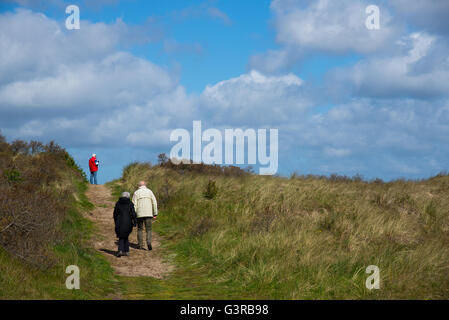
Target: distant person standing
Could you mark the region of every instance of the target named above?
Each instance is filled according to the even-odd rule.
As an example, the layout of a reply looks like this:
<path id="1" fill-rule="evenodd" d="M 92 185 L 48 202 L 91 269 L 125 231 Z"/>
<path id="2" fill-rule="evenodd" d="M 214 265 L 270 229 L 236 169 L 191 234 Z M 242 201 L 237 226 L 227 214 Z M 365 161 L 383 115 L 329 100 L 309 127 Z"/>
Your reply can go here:
<path id="1" fill-rule="evenodd" d="M 96 154 L 92 154 L 92 156 L 89 160 L 90 178 L 90 183 L 96 185 L 97 183 L 97 174 L 98 170 L 99 162 L 96 157 Z"/>
<path id="2" fill-rule="evenodd" d="M 143 231 L 144 225 L 146 232 L 146 239 L 148 250 L 152 250 L 151 240 L 152 236 L 151 234 L 152 230 L 152 220 L 156 218 L 158 214 L 156 198 L 151 190 L 147 188 L 144 181 L 140 181 L 138 185 L 138 190 L 136 190 L 133 196 L 132 201 L 134 204 L 137 215 L 138 235 L 137 233 L 138 243 L 138 248 L 144 250 L 143 243 Z"/>

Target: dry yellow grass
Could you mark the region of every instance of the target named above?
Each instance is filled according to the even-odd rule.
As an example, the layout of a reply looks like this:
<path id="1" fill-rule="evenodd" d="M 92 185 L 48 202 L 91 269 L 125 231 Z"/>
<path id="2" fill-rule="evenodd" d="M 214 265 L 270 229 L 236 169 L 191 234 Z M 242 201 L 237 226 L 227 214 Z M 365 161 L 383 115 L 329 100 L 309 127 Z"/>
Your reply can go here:
<path id="1" fill-rule="evenodd" d="M 236 287 L 256 298 L 315 299 L 449 299 L 449 176 L 439 176 L 420 182 L 398 181 L 387 183 L 300 177 L 288 178 L 256 176 L 229 177 L 185 172 L 181 173 L 174 170 L 146 164 L 135 164 L 128 167 L 120 184 L 121 190 L 134 191 L 139 180 L 145 179 L 163 205 L 157 230 L 175 243 L 175 249 L 217 281 Z M 381 286 L 379 290 L 367 290 L 365 268 L 370 265 L 377 265 L 380 270 Z M 216 182 L 218 194 L 212 201 L 202 196 L 210 178 Z"/>

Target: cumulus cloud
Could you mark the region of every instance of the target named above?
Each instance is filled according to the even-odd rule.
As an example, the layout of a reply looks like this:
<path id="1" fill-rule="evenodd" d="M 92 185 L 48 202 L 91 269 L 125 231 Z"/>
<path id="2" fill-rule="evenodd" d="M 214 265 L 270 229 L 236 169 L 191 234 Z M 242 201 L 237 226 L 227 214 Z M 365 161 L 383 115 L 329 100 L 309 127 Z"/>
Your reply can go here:
<path id="1" fill-rule="evenodd" d="M 274 63 L 266 71 L 254 70 L 207 86 L 200 95 L 188 94 L 177 78 L 164 68 L 123 50 L 123 42 L 130 37 L 129 27 L 120 21 L 110 24 L 84 22 L 80 31 L 67 32 L 63 25 L 41 14 L 25 10 L 0 14 L 0 126 L 7 137 L 24 138 L 55 139 L 68 148 L 121 148 L 162 150 L 169 146 L 169 133 L 176 128 L 191 128 L 193 120 L 203 120 L 204 127 L 227 128 L 279 128 L 280 167 L 292 160 L 292 168 L 303 172 L 377 175 L 388 178 L 403 176 L 420 177 L 436 173 L 444 168 L 449 155 L 443 147 L 449 143 L 449 101 L 447 97 L 448 69 L 447 42 L 434 34 L 420 31 L 398 39 L 386 51 L 374 56 L 376 48 L 372 47 L 364 60 L 352 67 L 335 71 L 332 86 L 344 93 L 343 102 L 324 112 L 317 112 L 315 106 L 328 99 L 327 92 L 318 90 L 293 73 L 271 74 L 275 69 L 288 68 L 302 47 L 336 52 L 344 50 L 357 51 L 364 47 L 363 32 L 350 27 L 358 18 L 350 18 L 348 35 L 355 37 L 352 45 L 341 30 L 335 34 L 343 42 L 333 49 L 331 44 L 322 44 L 303 34 L 294 34 L 291 40 L 282 38 L 293 29 L 289 26 L 277 26 L 286 51 L 271 52 L 260 60 Z M 306 23 L 316 27 L 329 15 L 329 21 L 335 25 L 343 18 L 332 10 L 334 3 L 329 1 L 309 2 L 278 1 L 271 5 L 287 23 L 291 15 L 304 15 Z M 374 42 L 381 43 L 397 30 L 393 27 Z M 326 29 L 314 31 L 314 36 L 326 42 Z M 354 8 L 339 2 L 347 15 Z"/>
<path id="2" fill-rule="evenodd" d="M 284 48 L 277 50 L 268 50 L 267 52 L 256 54 L 250 57 L 248 67 L 250 70 L 255 69 L 265 73 L 277 73 L 282 72 L 289 69 L 301 56 L 303 52 L 299 50 L 292 50 L 288 48 Z"/>
<path id="3" fill-rule="evenodd" d="M 182 123 L 183 111 L 194 114 L 189 97 L 182 86 L 178 85 L 177 79 L 166 70 L 146 60 L 120 50 L 120 46 L 129 34 L 128 26 L 121 22 L 110 24 L 84 22 L 80 30 L 73 32 L 65 30 L 63 25 L 41 14 L 18 8 L 17 12 L 0 14 L 0 123 L 4 133 L 17 137 L 28 138 L 41 137 L 45 139 L 56 136 L 62 144 L 67 143 L 71 146 L 82 143 L 108 145 L 127 143 L 138 145 L 151 144 L 152 139 L 144 143 L 144 139 L 137 139 L 135 132 L 143 131 L 149 128 L 154 131 L 166 129 L 178 121 Z"/>
<path id="4" fill-rule="evenodd" d="M 364 59 L 351 68 L 340 68 L 331 72 L 328 81 L 328 87 L 340 94 L 353 94 L 380 98 L 405 97 L 412 97 L 422 99 L 432 99 L 449 95 L 449 47 L 447 41 L 423 32 L 409 34 L 397 43 L 398 49 L 396 54 L 389 56 L 375 56 Z"/>
<path id="5" fill-rule="evenodd" d="M 388 2 L 396 9 L 397 14 L 405 19 L 410 25 L 418 27 L 425 31 L 448 35 L 449 33 L 449 21 L 448 17 L 449 9 L 449 1 L 445 0 L 414 0 L 412 3 L 407 0 L 392 0 Z"/>
<path id="6" fill-rule="evenodd" d="M 249 66 L 265 72 L 282 71 L 308 55 L 318 51 L 330 54 L 341 54 L 350 53 L 371 54 L 386 51 L 394 42 L 403 29 L 403 25 L 397 20 L 393 19 L 391 14 L 386 7 L 381 7 L 380 24 L 380 30 L 367 30 L 365 23 L 368 16 L 365 10 L 371 4 L 367 1 L 324 0 L 310 1 L 288 0 L 272 0 L 270 8 L 274 15 L 273 22 L 276 33 L 276 39 L 281 48 L 257 54 L 250 58 Z"/>
<path id="7" fill-rule="evenodd" d="M 374 32 L 366 28 L 365 23 L 367 16 L 365 9 L 370 3 L 364 1 L 320 0 L 311 2 L 305 7 L 301 6 L 301 2 L 288 0 L 274 0 L 271 5 L 276 17 L 276 23 L 277 39 L 280 43 L 292 46 L 334 52 L 343 52 L 352 51 L 364 53 L 380 51 L 384 45 L 389 43 L 399 31 L 387 10 L 382 8 L 380 29 Z"/>
<path id="8" fill-rule="evenodd" d="M 39 13 L 34 13 L 25 9 L 17 9 L 15 13 L 5 13 L 1 15 L 0 24 L 1 37 L 0 42 L 0 67 L 1 81 L 6 81 L 26 79 L 38 77 L 56 72 L 61 65 L 81 63 L 88 61 L 97 62 L 103 59 L 107 55 L 124 46 L 133 44 L 133 39 L 146 42 L 155 41 L 160 35 L 146 33 L 142 27 L 131 27 L 119 20 L 112 24 L 97 23 L 93 24 L 82 20 L 82 28 L 75 32 L 67 31 L 62 24 Z"/>
<path id="9" fill-rule="evenodd" d="M 201 96 L 189 95 L 168 71 L 146 60 L 120 50 L 116 47 L 127 32 L 114 32 L 124 25 L 86 24 L 80 30 L 83 35 L 65 31 L 62 25 L 44 15 L 21 9 L 15 12 L 0 15 L 0 27 L 8 25 L 10 29 L 0 28 L 0 69 L 0 102 L 1 126 L 7 135 L 25 138 L 42 137 L 57 137 L 62 143 L 77 146 L 83 143 L 95 145 L 111 145 L 123 143 L 139 146 L 150 146 L 169 142 L 167 131 L 179 127 L 190 128 L 192 120 L 204 118 L 217 125 L 262 125 L 284 123 L 304 113 L 308 106 L 303 87 L 303 81 L 295 75 L 270 76 L 254 71 L 206 87 Z"/>
<path id="10" fill-rule="evenodd" d="M 449 99 L 443 99 L 432 103 L 418 100 L 380 100 L 364 98 L 336 106 L 326 113 L 312 114 L 303 120 L 299 126 L 285 127 L 280 131 L 280 135 L 292 137 L 289 146 L 299 151 L 299 155 L 308 159 L 308 163 L 305 169 L 309 172 L 341 173 L 351 175 L 360 173 L 369 178 L 373 178 L 373 172 L 385 178 L 412 177 L 416 178 L 435 174 L 445 169 L 448 153 L 442 146 L 449 143 L 449 126 L 447 121 L 449 116 Z M 291 150 L 280 156 L 280 163 L 293 155 Z"/>
<path id="11" fill-rule="evenodd" d="M 336 105 L 326 112 L 316 112 L 315 107 L 319 98 L 310 95 L 309 88 L 305 82 L 293 74 L 279 76 L 265 75 L 255 70 L 245 74 L 207 87 L 200 97 L 200 103 L 203 107 L 202 114 L 209 122 L 219 127 L 234 126 L 259 128 L 265 126 L 279 129 L 279 160 L 281 166 L 288 166 L 288 162 L 293 162 L 292 168 L 301 172 L 324 174 L 337 173 L 351 175 L 359 173 L 369 178 L 380 176 L 384 178 L 412 177 L 417 178 L 434 174 L 445 169 L 445 160 L 449 155 L 445 150 L 435 151 L 449 142 L 449 100 L 444 98 L 435 100 L 398 99 L 354 98 L 347 102 Z M 412 50 L 408 61 L 418 61 L 421 55 Z M 209 113 L 204 113 L 205 107 Z"/>
<path id="12" fill-rule="evenodd" d="M 296 118 L 301 116 L 308 107 L 308 103 L 302 80 L 293 74 L 289 74 L 280 76 L 267 76 L 257 71 L 253 70 L 238 77 L 223 81 L 211 86 L 206 87 L 201 96 L 201 104 L 216 124 L 225 122 L 233 124 L 261 125 L 265 125 L 269 124 L 274 125 L 291 121 Z"/>

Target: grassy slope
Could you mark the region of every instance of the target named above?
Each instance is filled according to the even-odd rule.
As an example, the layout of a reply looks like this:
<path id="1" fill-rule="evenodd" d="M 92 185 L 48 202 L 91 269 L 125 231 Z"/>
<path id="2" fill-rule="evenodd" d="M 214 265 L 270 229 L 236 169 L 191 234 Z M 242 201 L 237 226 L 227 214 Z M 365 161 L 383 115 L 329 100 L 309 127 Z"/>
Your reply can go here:
<path id="1" fill-rule="evenodd" d="M 55 266 L 47 270 L 40 270 L 25 263 L 13 257 L 0 248 L 0 299 L 86 299 L 103 298 L 115 293 L 117 284 L 111 268 L 103 257 L 92 249 L 88 249 L 84 242 L 93 234 L 93 225 L 81 215 L 81 211 L 92 209 L 92 205 L 87 199 L 85 195 L 87 184 L 80 179 L 72 177 L 69 183 L 75 184 L 77 191 L 74 195 L 71 210 L 67 213 L 61 231 L 66 235 L 61 243 L 50 249 L 57 262 Z M 65 268 L 69 265 L 77 265 L 80 269 L 80 290 L 68 290 L 65 286 L 66 277 Z"/>
<path id="2" fill-rule="evenodd" d="M 105 259 L 83 243 L 95 232 L 92 224 L 81 216 L 81 212 L 92 207 L 85 197 L 86 184 L 79 180 L 71 180 L 78 187 L 73 199 L 73 205 L 62 227 L 66 236 L 64 241 L 52 249 L 57 260 L 56 266 L 46 271 L 38 270 L 23 263 L 0 249 L 0 299 L 86 299 L 122 297 L 126 298 L 167 299 L 217 299 L 240 298 L 296 299 L 335 298 L 388 299 L 395 298 L 440 299 L 449 297 L 449 279 L 446 275 L 449 261 L 448 175 L 421 182 L 397 182 L 386 184 L 355 182 L 333 182 L 321 179 L 288 179 L 254 176 L 239 178 L 215 177 L 219 189 L 217 198 L 213 200 L 204 199 L 203 192 L 210 176 L 179 174 L 171 170 L 157 167 L 133 166 L 124 180 L 111 183 L 115 196 L 122 190 L 133 191 L 138 180 L 146 179 L 160 200 L 165 203 L 154 229 L 164 237 L 163 253 L 176 264 L 176 270 L 164 280 L 115 276 Z M 70 291 L 65 288 L 65 267 L 73 263 L 81 268 L 81 290 Z M 371 264 L 379 265 L 381 274 L 381 289 L 370 291 L 365 288 L 365 267 Z"/>
<path id="3" fill-rule="evenodd" d="M 327 299 L 405 299 L 440 299 L 449 297 L 449 278 L 447 274 L 449 262 L 449 176 L 443 176 L 420 182 L 369 183 L 357 181 L 331 181 L 323 179 L 287 178 L 253 176 L 240 178 L 214 177 L 219 188 L 217 199 L 208 200 L 202 195 L 210 176 L 200 175 L 180 174 L 168 169 L 136 165 L 130 168 L 124 180 L 114 182 L 115 194 L 122 190 L 133 191 L 138 180 L 145 179 L 159 198 L 167 202 L 154 229 L 164 237 L 165 249 L 176 254 L 177 273 L 164 280 L 122 279 L 122 288 L 130 297 L 151 298 L 210 298 Z M 369 291 L 365 287 L 366 267 L 373 264 L 380 267 L 381 289 Z"/>
<path id="4" fill-rule="evenodd" d="M 201 299 L 236 299 L 251 298 L 240 288 L 235 288 L 231 287 L 226 284 L 217 283 L 214 278 L 207 277 L 207 271 L 205 267 L 201 267 L 186 256 L 178 246 L 178 242 L 165 236 L 160 248 L 162 255 L 168 260 L 176 266 L 175 270 L 163 279 L 159 279 L 144 277 L 131 277 L 117 276 L 120 282 L 119 289 L 121 296 L 125 299 L 150 299 L 154 300 L 165 299 L 169 299 L 173 300 L 180 299 L 194 300 Z M 122 191 L 123 187 L 119 181 L 114 181 L 108 184 L 111 188 L 114 199 L 118 198 Z M 162 229 L 158 228 L 160 219 L 153 227 L 159 234 L 166 235 Z"/>

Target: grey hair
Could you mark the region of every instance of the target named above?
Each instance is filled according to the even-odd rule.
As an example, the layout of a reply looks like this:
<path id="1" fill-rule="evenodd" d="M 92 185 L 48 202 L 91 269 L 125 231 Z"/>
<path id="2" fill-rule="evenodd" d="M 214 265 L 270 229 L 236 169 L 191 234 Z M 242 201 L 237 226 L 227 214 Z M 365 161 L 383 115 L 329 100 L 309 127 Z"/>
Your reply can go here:
<path id="1" fill-rule="evenodd" d="M 128 192 L 123 192 L 122 195 L 122 197 L 129 198 L 130 198 L 130 193 Z"/>

